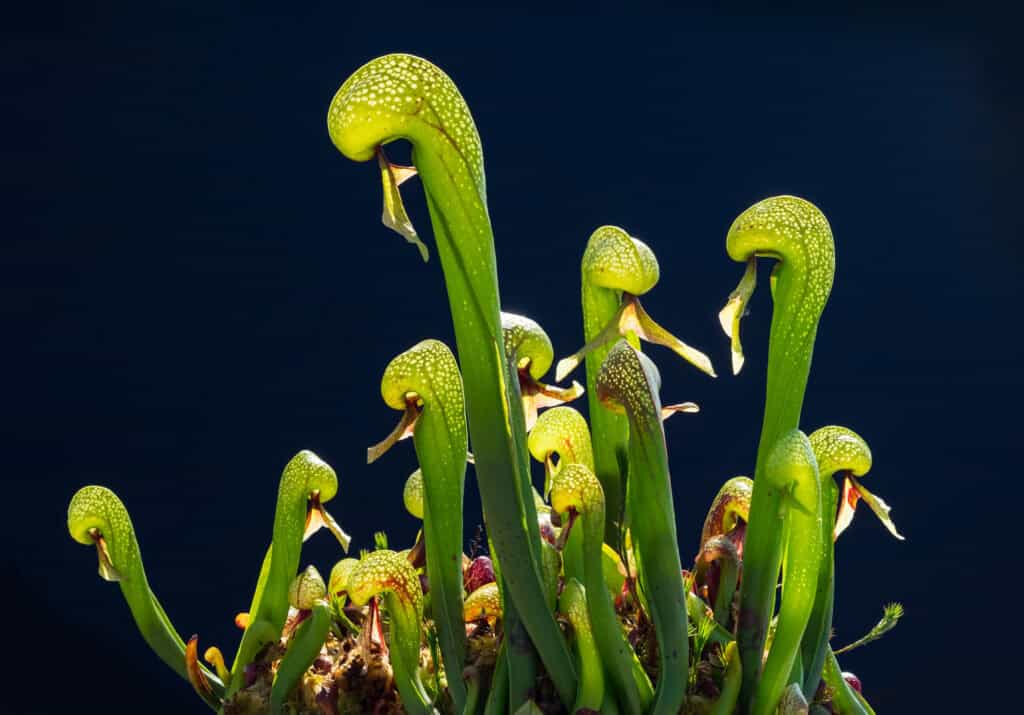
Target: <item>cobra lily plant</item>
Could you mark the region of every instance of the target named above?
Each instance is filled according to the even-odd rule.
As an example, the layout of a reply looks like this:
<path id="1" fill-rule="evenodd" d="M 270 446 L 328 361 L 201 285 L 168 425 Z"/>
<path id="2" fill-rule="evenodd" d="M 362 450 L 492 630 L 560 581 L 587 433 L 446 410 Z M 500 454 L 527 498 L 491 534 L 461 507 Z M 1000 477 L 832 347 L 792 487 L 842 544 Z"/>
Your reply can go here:
<path id="1" fill-rule="evenodd" d="M 757 282 L 757 260 L 775 260 L 770 282 L 773 302 L 763 426 L 751 477 L 727 479 L 709 509 L 695 549 L 681 545 L 673 504 L 688 479 L 679 467 L 672 479 L 663 421 L 677 412 L 697 412 L 694 403 L 662 404 L 660 372 L 642 344 L 665 346 L 711 378 L 716 375 L 709 358 L 654 321 L 640 301 L 659 281 L 660 266 L 652 248 L 615 225 L 592 232 L 581 261 L 583 348 L 557 363 L 554 383 L 559 383 L 585 362 L 585 387 L 543 383 L 556 355 L 548 335 L 534 319 L 502 312 L 480 139 L 466 103 L 448 76 L 424 59 L 398 53 L 370 61 L 344 82 L 330 104 L 327 129 L 337 150 L 354 161 L 376 160 L 384 193 L 383 222 L 429 255 L 403 205 L 400 185 L 418 174 L 422 180 L 452 315 L 456 345 L 428 339 L 401 352 L 383 371 L 382 400 L 402 414 L 395 429 L 368 452 L 368 462 L 386 461 L 386 452 L 410 436 L 420 466 L 405 482 L 404 506 L 423 526 L 414 543 L 393 551 L 383 534 L 358 556 L 344 557 L 350 539 L 324 507 L 339 494 L 336 472 L 310 451 L 301 451 L 283 468 L 271 537 L 249 609 L 235 618 L 242 636 L 230 668 L 217 647 L 200 654 L 198 638 L 179 635 L 147 580 L 131 518 L 117 495 L 102 486 L 85 486 L 71 498 L 67 524 L 74 539 L 96 549 L 101 577 L 118 583 L 144 640 L 215 711 L 228 715 L 248 713 L 610 713 L 672 715 L 679 713 L 872 713 L 857 677 L 841 671 L 831 639 L 836 581 L 834 550 L 859 501 L 864 501 L 898 539 L 887 504 L 860 484 L 873 463 L 866 440 L 847 427 L 825 426 L 806 434 L 800 419 L 817 327 L 832 287 L 836 256 L 830 225 L 818 207 L 793 195 L 768 198 L 743 211 L 727 231 L 726 251 L 746 269 L 718 318 L 731 342 L 733 372 L 744 366 L 739 324 Z M 463 506 L 467 464 L 472 462 L 482 501 L 488 553 L 465 554 Z M 326 580 L 301 557 L 302 543 L 323 526 L 335 535 L 342 549 Z M 396 166 L 385 154 L 386 145 L 401 138 L 412 144 L 413 166 Z M 903 609 L 891 603 L 877 627 L 850 648 L 875 639 L 894 626 Z M 531 478 L 531 457 L 543 465 L 542 488 Z M 589 420 L 570 404 L 586 391 Z"/>

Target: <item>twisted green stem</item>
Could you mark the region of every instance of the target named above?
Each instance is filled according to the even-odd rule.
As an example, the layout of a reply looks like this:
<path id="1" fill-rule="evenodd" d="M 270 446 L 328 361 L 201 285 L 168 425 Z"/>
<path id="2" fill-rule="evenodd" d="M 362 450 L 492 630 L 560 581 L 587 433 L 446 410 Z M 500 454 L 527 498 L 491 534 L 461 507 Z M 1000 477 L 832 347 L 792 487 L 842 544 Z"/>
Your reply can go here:
<path id="1" fill-rule="evenodd" d="M 67 524 L 70 535 L 81 544 L 96 546 L 99 562 L 99 573 L 106 581 L 117 581 L 141 635 L 156 654 L 184 679 L 190 680 L 186 665 L 186 646 L 150 587 L 147 579 L 134 529 L 128 511 L 113 491 L 101 486 L 86 486 L 77 491 L 72 498 L 68 507 Z M 224 684 L 215 674 L 199 666 L 217 698 L 224 694 Z"/>
<path id="2" fill-rule="evenodd" d="M 595 388 L 597 377 L 613 342 L 621 336 L 626 337 L 637 350 L 641 339 L 665 345 L 706 373 L 715 374 L 707 356 L 684 343 L 655 322 L 645 311 L 637 298 L 651 290 L 659 281 L 660 269 L 654 253 L 647 245 L 617 226 L 600 226 L 590 237 L 581 262 L 582 286 L 582 303 L 585 345 L 573 355 L 560 361 L 556 369 L 556 379 L 561 380 L 585 358 L 590 421 L 595 441 L 596 474 L 601 482 L 607 500 L 605 538 L 610 543 L 618 543 L 618 528 L 624 518 L 625 486 L 616 454 L 627 450 L 628 424 L 626 417 L 601 409 Z"/>
<path id="3" fill-rule="evenodd" d="M 396 683 L 405 709 L 412 715 L 424 715 L 436 713 L 419 673 L 420 632 L 423 613 L 423 596 L 418 577 L 408 560 L 396 552 L 388 550 L 379 550 L 366 554 L 352 570 L 348 580 L 348 592 L 353 605 L 364 606 L 371 598 L 381 595 L 390 618 L 390 632 L 389 653 Z"/>
<path id="4" fill-rule="evenodd" d="M 688 646 L 686 604 L 676 532 L 674 507 L 659 396 L 660 376 L 652 361 L 621 339 L 610 350 L 596 381 L 596 390 L 605 408 L 624 411 L 628 418 L 628 477 L 627 508 L 641 587 L 646 596 L 658 641 L 660 672 L 651 712 L 677 714 L 684 700 L 688 668 Z"/>
<path id="5" fill-rule="evenodd" d="M 411 142 L 413 162 L 422 178 L 446 284 L 467 396 L 468 418 L 485 518 L 511 599 L 566 706 L 575 698 L 576 677 L 568 648 L 546 603 L 541 583 L 540 542 L 528 466 L 522 410 L 518 409 L 518 387 L 506 358 L 499 314 L 499 296 L 493 236 L 487 210 L 481 142 L 470 112 L 454 83 L 438 68 L 422 59 L 408 55 L 387 55 L 359 68 L 340 88 L 329 108 L 328 127 L 334 145 L 345 155 L 359 162 L 372 159 L 384 144 L 403 137 Z"/>
<path id="6" fill-rule="evenodd" d="M 466 638 L 463 624 L 462 555 L 464 480 L 468 445 L 462 380 L 454 356 L 443 342 L 426 339 L 399 355 L 386 366 L 381 385 L 381 393 L 386 405 L 406 413 L 400 424 L 412 422 L 413 440 L 420 468 L 423 501 L 421 505 L 425 536 L 426 565 L 431 591 L 430 607 L 438 630 L 441 651 L 447 673 L 448 688 L 457 710 L 464 708 L 466 692 L 462 677 L 466 654 Z"/>
<path id="7" fill-rule="evenodd" d="M 605 586 L 602 536 L 604 525 L 604 496 L 602 486 L 589 467 L 582 463 L 570 463 L 563 466 L 554 477 L 552 488 L 552 505 L 558 512 L 574 512 L 578 514 L 577 521 L 582 522 L 583 548 L 583 573 L 589 618 L 601 658 L 624 712 L 637 715 L 646 711 L 653 697 L 653 690 L 649 679 L 625 637 L 615 612 L 612 596 Z"/>
<path id="8" fill-rule="evenodd" d="M 817 466 L 811 446 L 806 436 L 798 430 L 793 430 L 780 437 L 766 464 L 760 488 L 766 487 L 779 496 L 776 505 L 776 520 L 780 519 L 784 545 L 783 584 L 776 630 L 763 673 L 755 691 L 752 711 L 756 715 L 768 715 L 775 712 L 800 653 L 800 647 L 814 603 L 825 544 L 822 540 L 822 490 Z M 755 495 L 759 486 L 755 480 Z"/>
<path id="9" fill-rule="evenodd" d="M 321 506 L 337 494 L 337 478 L 334 470 L 311 451 L 303 450 L 293 457 L 285 467 L 280 482 L 275 513 L 272 543 L 265 557 L 249 612 L 249 623 L 244 633 L 232 667 L 232 677 L 228 695 L 233 694 L 243 683 L 242 671 L 266 644 L 279 638 L 288 613 L 288 591 L 298 568 L 302 544 L 310 521 L 315 517 L 333 523 Z M 341 543 L 347 548 L 347 538 Z"/>
<path id="10" fill-rule="evenodd" d="M 763 479 L 768 456 L 782 435 L 798 427 L 818 322 L 831 290 L 835 265 L 834 243 L 828 221 L 815 206 L 798 197 L 780 196 L 763 200 L 742 213 L 732 224 L 725 242 L 731 259 L 749 264 L 746 275 L 724 310 L 733 314 L 722 319 L 739 352 L 739 320 L 752 288 L 750 263 L 761 255 L 780 259 L 773 272 L 773 313 L 768 353 L 767 388 L 763 425 L 758 450 L 744 554 L 738 638 L 744 676 L 739 705 L 744 713 L 749 707 L 760 672 L 762 653 L 772 610 L 781 559 L 781 530 L 777 527 L 781 492 Z"/>

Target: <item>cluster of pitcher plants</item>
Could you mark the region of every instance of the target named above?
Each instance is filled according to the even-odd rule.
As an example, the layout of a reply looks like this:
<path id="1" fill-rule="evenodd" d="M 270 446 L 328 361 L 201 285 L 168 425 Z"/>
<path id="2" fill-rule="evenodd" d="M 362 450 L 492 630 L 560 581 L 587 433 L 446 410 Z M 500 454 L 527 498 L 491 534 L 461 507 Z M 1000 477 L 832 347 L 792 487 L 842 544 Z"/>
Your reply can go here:
<path id="1" fill-rule="evenodd" d="M 147 581 L 133 526 L 121 500 L 104 486 L 85 486 L 70 501 L 67 526 L 75 540 L 96 547 L 102 578 L 119 583 L 139 630 L 154 651 L 220 713 L 654 713 L 872 713 L 855 676 L 841 671 L 832 644 L 835 542 L 863 500 L 898 539 L 887 505 L 860 483 L 873 463 L 868 445 L 855 431 L 837 425 L 801 432 L 800 417 L 818 323 L 832 287 L 836 256 L 829 222 L 814 204 L 793 196 L 768 197 L 739 214 L 726 234 L 726 253 L 745 270 L 718 317 L 731 342 L 733 372 L 744 365 L 739 326 L 756 285 L 758 258 L 775 260 L 770 281 L 773 302 L 763 426 L 752 475 L 728 479 L 710 506 L 693 561 L 680 555 L 663 421 L 675 413 L 697 411 L 696 404 L 662 404 L 659 372 L 641 343 L 663 345 L 710 377 L 716 375 L 708 356 L 678 339 L 646 312 L 640 300 L 659 280 L 659 263 L 650 247 L 616 226 L 600 226 L 589 238 L 580 264 L 584 347 L 557 363 L 553 383 L 563 383 L 584 362 L 586 385 L 542 383 L 555 358 L 551 341 L 534 319 L 501 312 L 480 140 L 468 107 L 449 77 L 424 59 L 395 53 L 357 69 L 335 95 L 328 113 L 329 135 L 340 153 L 356 161 L 377 160 L 384 192 L 384 222 L 428 255 L 404 208 L 399 185 L 416 174 L 422 179 L 454 324 L 456 351 L 436 339 L 419 342 L 395 357 L 382 373 L 381 397 L 402 416 L 387 438 L 367 451 L 370 463 L 410 436 L 420 465 L 405 485 L 405 506 L 423 525 L 414 545 L 394 552 L 380 533 L 375 548 L 337 561 L 325 581 L 315 567 L 301 564 L 302 543 L 325 526 L 348 552 L 349 538 L 324 507 L 339 491 L 335 471 L 314 454 L 303 450 L 284 467 L 271 536 L 249 610 L 235 617 L 243 635 L 230 668 L 217 647 L 200 654 L 198 639 L 180 637 Z M 465 554 L 463 496 L 467 464 L 474 465 L 487 534 Z M 413 167 L 388 160 L 384 146 L 399 138 L 412 143 Z M 903 609 L 891 603 L 879 624 L 857 646 L 894 626 Z M 531 459 L 543 464 L 543 486 L 531 480 Z M 586 394 L 589 422 L 571 403 Z"/>

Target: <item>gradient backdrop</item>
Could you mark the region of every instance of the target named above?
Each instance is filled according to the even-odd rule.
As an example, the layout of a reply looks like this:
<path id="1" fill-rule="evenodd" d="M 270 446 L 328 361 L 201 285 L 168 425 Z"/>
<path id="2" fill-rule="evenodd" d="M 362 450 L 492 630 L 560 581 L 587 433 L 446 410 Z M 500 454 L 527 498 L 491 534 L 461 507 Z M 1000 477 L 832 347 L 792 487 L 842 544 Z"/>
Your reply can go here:
<path id="1" fill-rule="evenodd" d="M 587 237 L 601 223 L 617 223 L 649 243 L 660 258 L 663 280 L 643 302 L 657 319 L 711 355 L 722 377 L 712 381 L 659 347 L 648 351 L 661 368 L 665 401 L 699 401 L 701 415 L 676 417 L 667 426 L 683 562 L 694 554 L 705 510 L 723 479 L 752 470 L 760 424 L 770 300 L 763 282 L 745 326 L 746 369 L 734 378 L 716 314 L 743 271 L 724 254 L 724 234 L 737 213 L 764 196 L 792 192 L 814 201 L 830 218 L 837 242 L 838 274 L 819 334 L 803 419 L 805 430 L 836 422 L 859 430 L 873 446 L 875 467 L 865 483 L 888 500 L 907 542 L 895 542 L 865 509 L 838 545 L 837 644 L 868 631 L 889 599 L 903 601 L 908 614 L 893 634 L 843 660 L 881 713 L 973 711 L 1006 659 L 1011 615 L 1001 599 L 1019 515 L 1020 266 L 1021 77 L 1007 18 L 907 11 L 717 16 L 702 12 L 585 16 L 449 9 L 363 12 L 334 6 L 284 13 L 279 4 L 161 9 L 148 3 L 93 8 L 45 6 L 7 22 L 3 47 L 4 228 L 2 242 L 4 505 L 7 654 L 4 712 L 203 712 L 198 699 L 145 649 L 116 587 L 98 580 L 94 552 L 71 542 L 64 524 L 66 501 L 81 484 L 102 483 L 117 491 L 133 514 L 152 584 L 180 631 L 232 653 L 239 638 L 231 617 L 247 606 L 270 530 L 280 468 L 299 448 L 312 448 L 337 469 L 342 486 L 331 510 L 364 548 L 382 528 L 396 545 L 410 542 L 417 525 L 401 508 L 401 487 L 415 460 L 409 443 L 368 468 L 364 449 L 387 433 L 397 416 L 379 398 L 379 376 L 389 358 L 427 336 L 453 341 L 441 271 L 380 225 L 380 183 L 373 166 L 352 164 L 333 150 L 324 127 L 327 104 L 346 75 L 375 55 L 398 50 L 421 54 L 449 71 L 473 110 L 484 144 L 504 308 L 537 318 L 563 356 L 580 345 L 579 262 Z M 304 553 L 325 572 L 340 555 L 330 535 L 319 535 Z M 415 223 L 431 243 L 421 190 L 414 180 L 405 193 Z M 480 521 L 473 472 L 467 480 L 467 533 Z"/>

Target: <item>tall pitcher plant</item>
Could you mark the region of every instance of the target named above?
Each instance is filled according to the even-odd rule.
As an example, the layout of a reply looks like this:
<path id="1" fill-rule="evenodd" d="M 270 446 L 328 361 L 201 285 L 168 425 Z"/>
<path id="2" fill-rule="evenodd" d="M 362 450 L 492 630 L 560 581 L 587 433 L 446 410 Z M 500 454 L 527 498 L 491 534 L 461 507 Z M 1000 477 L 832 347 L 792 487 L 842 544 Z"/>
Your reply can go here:
<path id="1" fill-rule="evenodd" d="M 726 234 L 727 254 L 746 268 L 719 318 L 729 338 L 734 373 L 744 365 L 739 326 L 757 282 L 758 259 L 774 259 L 767 393 L 752 479 L 727 476 L 701 528 L 678 524 L 673 503 L 715 486 L 677 466 L 672 472 L 662 420 L 677 412 L 697 412 L 694 403 L 661 404 L 662 378 L 644 342 L 666 347 L 713 378 L 712 360 L 659 325 L 640 304 L 663 271 L 650 245 L 612 224 L 593 230 L 581 253 L 583 347 L 556 365 L 556 382 L 586 362 L 586 388 L 541 383 L 555 356 L 551 340 L 535 319 L 502 311 L 480 136 L 464 99 L 448 75 L 422 58 L 398 53 L 371 61 L 350 75 L 330 103 L 327 125 L 334 147 L 355 162 L 375 162 L 383 193 L 383 223 L 430 256 L 402 201 L 401 185 L 417 175 L 422 181 L 454 326 L 455 348 L 427 339 L 400 353 L 385 369 L 380 395 L 403 416 L 387 438 L 367 451 L 369 463 L 409 436 L 420 466 L 405 484 L 404 501 L 423 529 L 405 549 L 379 531 L 373 548 L 337 561 L 326 583 L 301 557 L 302 542 L 325 526 L 347 551 L 350 538 L 323 506 L 339 492 L 335 470 L 304 450 L 284 467 L 270 544 L 253 549 L 264 554 L 250 610 L 235 617 L 243 633 L 231 668 L 217 647 L 200 654 L 198 637 L 182 638 L 147 581 L 134 528 L 122 501 L 104 486 L 85 486 L 71 499 L 67 525 L 75 540 L 95 548 L 102 578 L 119 583 L 140 632 L 154 651 L 218 713 L 609 713 L 675 715 L 679 713 L 873 713 L 856 678 L 841 671 L 836 657 L 889 631 L 903 612 L 895 603 L 868 635 L 843 649 L 830 643 L 837 587 L 833 542 L 849 525 L 858 502 L 864 500 L 898 539 L 887 504 L 858 481 L 872 467 L 870 449 L 856 432 L 833 424 L 806 435 L 800 420 L 816 333 L 834 281 L 835 251 L 830 224 L 812 203 L 792 195 L 764 199 L 740 214 Z M 467 463 L 471 464 L 482 500 L 485 537 L 466 543 L 462 501 Z M 392 163 L 385 148 L 399 139 L 412 145 L 412 167 Z M 567 405 L 587 392 L 588 416 Z M 531 473 L 531 454 L 543 468 L 543 481 Z M 374 478 L 387 479 L 385 459 Z"/>

